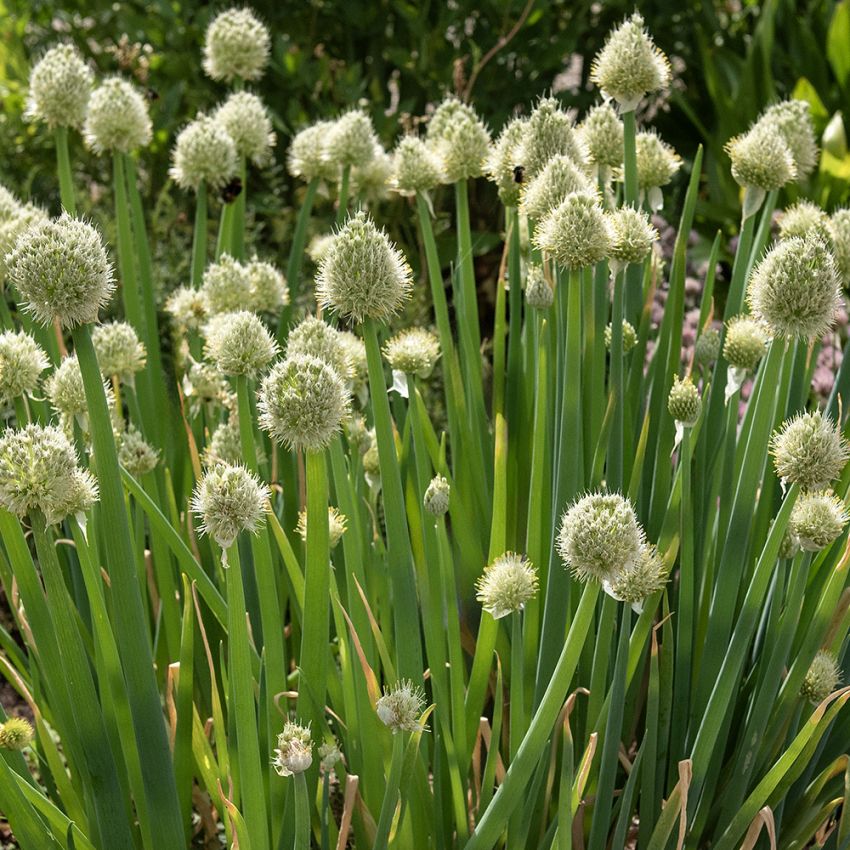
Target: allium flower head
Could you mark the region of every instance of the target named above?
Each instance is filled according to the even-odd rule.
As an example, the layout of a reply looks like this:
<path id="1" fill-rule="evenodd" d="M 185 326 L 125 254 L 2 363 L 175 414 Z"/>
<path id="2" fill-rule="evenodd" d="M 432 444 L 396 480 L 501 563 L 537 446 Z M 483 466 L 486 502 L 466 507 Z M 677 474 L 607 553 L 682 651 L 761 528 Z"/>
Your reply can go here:
<path id="1" fill-rule="evenodd" d="M 29 424 L 17 430 L 7 429 L 0 437 L 0 506 L 22 518 L 34 510 L 42 511 L 48 523 L 58 522 L 71 513 L 86 511 L 97 498 L 97 489 L 90 474 L 79 468 L 76 452 L 65 434 L 58 427 Z M 79 494 L 86 497 L 82 500 L 78 499 Z"/>
<path id="2" fill-rule="evenodd" d="M 633 350 L 637 343 L 637 334 L 635 329 L 629 321 L 624 319 L 622 323 L 622 351 L 624 356 Z M 610 324 L 605 327 L 604 336 L 606 349 L 610 351 L 612 340 L 612 326 Z"/>
<path id="3" fill-rule="evenodd" d="M 623 112 L 632 111 L 646 94 L 666 88 L 670 80 L 670 66 L 666 57 L 656 46 L 645 28 L 642 16 L 636 12 L 616 29 L 609 34 L 604 46 L 596 56 L 591 67 L 591 79 L 602 91 L 604 95 L 615 99 Z"/>
<path id="4" fill-rule="evenodd" d="M 792 509 L 788 527 L 790 533 L 794 535 L 800 547 L 805 551 L 818 552 L 832 544 L 841 534 L 850 518 L 844 502 L 830 490 L 805 492 L 799 496 Z"/>
<path id="5" fill-rule="evenodd" d="M 76 355 L 70 355 L 62 360 L 45 382 L 45 391 L 53 409 L 68 419 L 72 419 L 87 412 L 87 406 L 81 370 Z"/>
<path id="6" fill-rule="evenodd" d="M 476 583 L 477 592 L 476 597 L 486 611 L 496 620 L 524 609 L 526 603 L 536 595 L 538 588 L 538 580 L 536 571 L 530 561 L 515 552 L 506 552 L 488 565 Z"/>
<path id="7" fill-rule="evenodd" d="M 830 244 L 832 240 L 829 225 L 829 217 L 823 209 L 816 204 L 804 200 L 796 203 L 786 209 L 779 220 L 779 232 L 781 240 L 793 237 L 805 237 L 812 233 L 818 235 L 826 244 Z"/>
<path id="8" fill-rule="evenodd" d="M 609 214 L 611 240 L 609 259 L 620 268 L 630 264 L 640 264 L 646 259 L 658 237 L 658 233 L 645 212 L 629 207 L 620 207 Z"/>
<path id="9" fill-rule="evenodd" d="M 608 255 L 611 242 L 609 226 L 604 212 L 596 195 L 584 191 L 569 195 L 540 221 L 534 233 L 534 242 L 543 253 L 552 257 L 568 270 L 594 265 Z"/>
<path id="10" fill-rule="evenodd" d="M 329 506 L 328 511 L 328 517 L 329 539 L 331 549 L 335 548 L 340 541 L 347 528 L 347 517 L 343 514 L 334 506 Z M 297 525 L 295 530 L 301 539 L 306 542 L 308 518 L 307 511 L 303 510 L 299 511 Z"/>
<path id="11" fill-rule="evenodd" d="M 840 301 L 840 283 L 831 251 L 816 234 L 802 238 L 796 237 L 781 241 L 770 250 L 752 272 L 748 286 L 747 298 L 753 315 L 763 321 L 774 336 L 785 338 L 818 339 L 833 326 Z"/>
<path id="12" fill-rule="evenodd" d="M 264 521 L 270 491 L 257 477 L 245 468 L 237 465 L 220 464 L 208 470 L 194 490 L 191 503 L 192 510 L 201 521 L 200 532 L 211 536 L 223 550 L 232 546 L 241 532 L 256 533 Z"/>
<path id="13" fill-rule="evenodd" d="M 584 172 L 577 166 L 572 158 L 566 155 L 559 154 L 550 159 L 534 177 L 524 176 L 524 183 L 520 193 L 520 204 L 522 209 L 530 219 L 539 221 L 549 212 L 563 202 L 568 195 L 578 192 L 591 193 L 593 189 Z"/>
<path id="14" fill-rule="evenodd" d="M 720 331 L 715 327 L 707 327 L 700 335 L 695 342 L 694 351 L 694 362 L 698 365 L 708 366 L 715 362 L 719 357 L 721 349 L 721 342 Z"/>
<path id="15" fill-rule="evenodd" d="M 804 490 L 816 490 L 824 488 L 840 475 L 850 455 L 850 447 L 833 421 L 818 411 L 802 413 L 786 421 L 779 431 L 775 432 L 771 439 L 770 447 L 777 475 L 784 483 L 797 484 Z"/>
<path id="16" fill-rule="evenodd" d="M 286 356 L 307 355 L 317 358 L 332 367 L 343 381 L 351 376 L 351 365 L 342 338 L 342 333 L 321 319 L 312 316 L 308 316 L 292 328 L 287 339 L 286 348 Z"/>
<path id="17" fill-rule="evenodd" d="M 227 313 L 245 309 L 251 300 L 251 284 L 250 275 L 245 265 L 227 253 L 223 253 L 217 261 L 208 265 L 203 275 L 201 291 L 210 314 Z"/>
<path id="18" fill-rule="evenodd" d="M 260 425 L 278 442 L 291 449 L 318 452 L 324 450 L 338 431 L 349 409 L 349 395 L 342 380 L 334 369 L 321 360 L 308 355 L 294 355 L 275 365 L 263 381 L 259 396 Z"/>
<path id="19" fill-rule="evenodd" d="M 669 578 L 669 573 L 656 548 L 650 544 L 644 543 L 637 558 L 623 570 L 616 574 L 610 582 L 610 593 L 617 599 L 633 605 L 639 604 L 646 598 L 663 589 Z"/>
<path id="20" fill-rule="evenodd" d="M 637 177 L 639 189 L 647 193 L 649 205 L 654 209 L 660 209 L 663 201 L 659 190 L 669 184 L 681 166 L 681 159 L 672 147 L 665 142 L 653 131 L 639 131 L 636 136 L 636 151 Z"/>
<path id="21" fill-rule="evenodd" d="M 745 133 L 729 140 L 725 148 L 732 162 L 731 174 L 740 186 L 768 191 L 778 189 L 796 178 L 797 171 L 793 155 L 783 136 L 773 127 L 763 121 L 759 121 Z"/>
<path id="22" fill-rule="evenodd" d="M 91 334 L 101 372 L 106 377 L 119 376 L 123 381 L 132 380 L 133 375 L 144 368 L 146 361 L 146 351 L 133 327 L 129 323 L 116 321 L 96 326 Z"/>
<path id="23" fill-rule="evenodd" d="M 320 745 L 318 752 L 322 769 L 326 772 L 330 772 L 338 762 L 342 760 L 342 754 L 340 750 L 338 741 L 335 738 Z"/>
<path id="24" fill-rule="evenodd" d="M 26 112 L 29 117 L 42 121 L 51 129 L 58 127 L 80 128 L 84 122 L 91 94 L 94 76 L 74 46 L 69 44 L 60 44 L 48 50 L 32 69 L 29 82 L 29 93 Z"/>
<path id="25" fill-rule="evenodd" d="M 289 293 L 284 276 L 280 270 L 272 264 L 261 260 L 255 256 L 246 266 L 250 287 L 250 306 L 253 311 L 259 313 L 276 313 L 282 306 L 289 304 Z"/>
<path id="26" fill-rule="evenodd" d="M 383 349 L 384 356 L 392 369 L 410 375 L 414 375 L 422 379 L 428 378 L 433 370 L 440 353 L 440 345 L 437 336 L 432 332 L 419 328 L 411 328 L 400 332 L 387 341 Z"/>
<path id="27" fill-rule="evenodd" d="M 617 575 L 631 566 L 641 553 L 641 548 L 644 543 L 644 534 L 629 500 L 616 493 L 591 493 L 576 500 L 563 515 L 556 543 L 557 551 L 578 580 L 585 581 L 591 578 L 612 581 Z"/>
<path id="28" fill-rule="evenodd" d="M 170 316 L 177 327 L 185 330 L 198 331 L 208 317 L 209 313 L 207 298 L 202 291 L 189 287 L 179 287 L 173 291 L 166 301 L 165 310 Z"/>
<path id="29" fill-rule="evenodd" d="M 88 147 L 99 155 L 108 152 L 129 153 L 150 143 L 152 135 L 152 127 L 146 100 L 133 85 L 119 77 L 112 77 L 105 80 L 92 94 L 83 130 L 84 139 Z"/>
<path id="30" fill-rule="evenodd" d="M 204 450 L 202 461 L 205 467 L 211 467 L 221 463 L 230 464 L 238 464 L 242 457 L 241 440 L 238 421 L 235 416 L 230 416 L 227 421 L 216 428 Z"/>
<path id="31" fill-rule="evenodd" d="M 490 134 L 473 109 L 455 98 L 449 97 L 443 101 L 434 113 L 428 124 L 426 137 L 428 142 L 433 145 L 441 161 L 444 181 L 450 183 L 479 176 L 483 173 L 484 163 L 489 154 Z"/>
<path id="32" fill-rule="evenodd" d="M 277 747 L 274 751 L 273 766 L 278 775 L 284 777 L 305 772 L 312 764 L 312 742 L 309 726 L 303 726 L 291 721 L 287 721 L 277 740 Z"/>
<path id="33" fill-rule="evenodd" d="M 127 430 L 123 431 L 116 440 L 119 460 L 120 464 L 132 475 L 138 478 L 152 471 L 157 465 L 159 458 L 159 451 L 149 444 L 135 427 L 131 426 Z"/>
<path id="34" fill-rule="evenodd" d="M 322 259 L 316 279 L 316 298 L 323 306 L 331 308 L 342 317 L 358 323 L 369 317 L 383 323 L 397 313 L 410 294 L 412 272 L 402 254 L 392 243 L 384 231 L 377 228 L 372 220 L 361 210 L 351 217 L 337 233 Z"/>
<path id="35" fill-rule="evenodd" d="M 205 338 L 205 354 L 224 375 L 244 375 L 252 377 L 268 368 L 278 351 L 278 347 L 265 326 L 256 314 L 245 311 L 216 315 L 208 322 L 203 331 Z"/>
<path id="36" fill-rule="evenodd" d="M 322 152 L 326 161 L 338 167 L 363 167 L 374 157 L 377 139 L 371 120 L 364 112 L 355 109 L 342 114 L 328 129 Z"/>
<path id="37" fill-rule="evenodd" d="M 260 79 L 263 75 L 269 59 L 270 47 L 269 31 L 249 8 L 230 8 L 217 15 L 209 25 L 206 31 L 203 49 L 203 69 L 210 78 L 228 83 L 236 79 L 248 81 Z"/>
<path id="38" fill-rule="evenodd" d="M 490 180 L 496 184 L 501 201 L 506 206 L 516 207 L 519 203 L 520 193 L 525 177 L 519 160 L 518 151 L 525 131 L 526 119 L 513 118 L 502 130 L 499 136 L 491 148 L 484 165 L 484 172 Z"/>
<path id="39" fill-rule="evenodd" d="M 276 141 L 276 136 L 272 129 L 272 122 L 267 108 L 258 96 L 248 91 L 239 91 L 231 94 L 228 98 L 215 112 L 213 118 L 222 125 L 233 141 L 238 155 L 252 161 L 257 165 L 264 165 L 270 160 L 272 151 Z"/>
<path id="40" fill-rule="evenodd" d="M 723 355 L 727 362 L 734 368 L 746 371 L 753 371 L 767 350 L 768 337 L 762 324 L 747 315 L 740 315 L 729 320 L 723 345 Z"/>
<path id="41" fill-rule="evenodd" d="M 698 389 L 689 376 L 682 379 L 674 375 L 674 381 L 668 397 L 668 411 L 672 417 L 686 427 L 691 427 L 696 424 L 700 414 L 702 406 L 701 398 Z"/>
<path id="42" fill-rule="evenodd" d="M 169 174 L 181 188 L 197 190 L 202 183 L 213 189 L 218 189 L 225 185 L 238 171 L 238 161 L 235 143 L 219 119 L 201 114 L 181 131 L 177 137 L 172 153 L 172 164 Z"/>
<path id="43" fill-rule="evenodd" d="M 183 384 L 184 393 L 188 396 L 209 404 L 220 402 L 224 402 L 228 395 L 229 389 L 228 383 L 224 375 L 217 366 L 203 361 L 199 362 L 191 361 L 189 367 L 188 372 L 184 375 Z"/>
<path id="44" fill-rule="evenodd" d="M 12 400 L 20 396 L 32 394 L 37 388 L 42 372 L 48 367 L 49 361 L 44 351 L 33 338 L 24 332 L 6 331 L 0 334 L 0 402 Z"/>
<path id="45" fill-rule="evenodd" d="M 804 678 L 800 692 L 803 697 L 813 704 L 818 705 L 837 689 L 840 681 L 840 668 L 834 655 L 827 651 L 821 650 L 815 656 L 809 669 Z"/>
<path id="46" fill-rule="evenodd" d="M 16 287 L 24 302 L 24 307 L 41 324 L 47 326 L 57 319 L 64 328 L 97 321 L 99 311 L 110 299 L 114 289 L 113 271 L 100 235 L 96 229 L 84 221 L 63 213 L 61 218 L 37 222 L 19 237 L 13 250 L 6 258 L 9 279 Z"/>
<path id="47" fill-rule="evenodd" d="M 548 310 L 554 302 L 554 292 L 553 288 L 546 279 L 541 265 L 535 264 L 530 266 L 527 273 L 525 295 L 527 304 L 535 310 Z"/>
<path id="48" fill-rule="evenodd" d="M 425 703 L 424 693 L 421 688 L 413 686 L 412 682 L 408 680 L 401 680 L 389 688 L 385 688 L 383 696 L 376 702 L 376 711 L 379 718 L 395 735 L 398 731 L 418 732 L 425 728 L 420 721 Z"/>
<path id="49" fill-rule="evenodd" d="M 17 751 L 21 751 L 25 749 L 32 743 L 34 736 L 34 730 L 30 722 L 24 718 L 12 716 L 7 718 L 0 726 L 0 748 Z"/>
<path id="50" fill-rule="evenodd" d="M 572 120 L 554 97 L 543 97 L 533 111 L 524 125 L 521 141 L 516 153 L 520 164 L 523 168 L 525 181 L 535 177 L 554 156 L 566 156 L 579 166 L 585 163 L 586 152 L 578 138 Z"/>
<path id="51" fill-rule="evenodd" d="M 834 211 L 829 220 L 828 226 L 832 244 L 837 269 L 844 287 L 850 286 L 850 208 L 844 208 Z"/>
<path id="52" fill-rule="evenodd" d="M 390 193 L 393 170 L 393 159 L 384 149 L 380 143 L 376 141 L 372 158 L 362 166 L 353 167 L 351 171 L 351 191 L 361 198 L 365 204 L 378 202 L 387 198 Z"/>
<path id="53" fill-rule="evenodd" d="M 322 179 L 328 181 L 333 181 L 337 179 L 339 171 L 338 165 L 329 161 L 325 154 L 325 145 L 333 123 L 328 121 L 322 121 L 309 126 L 298 132 L 291 142 L 287 157 L 287 166 L 291 175 L 309 182 L 315 179 Z"/>
<path id="54" fill-rule="evenodd" d="M 400 139 L 393 153 L 391 185 L 400 195 L 413 196 L 420 192 L 426 192 L 433 189 L 442 182 L 441 162 L 432 148 L 421 138 L 411 135 L 406 135 Z"/>
<path id="55" fill-rule="evenodd" d="M 338 336 L 345 354 L 348 366 L 348 371 L 355 389 L 365 384 L 368 380 L 368 366 L 365 345 L 362 339 L 349 331 L 341 331 Z"/>
<path id="56" fill-rule="evenodd" d="M 795 163 L 797 179 L 800 180 L 808 176 L 816 167 L 819 154 L 808 102 L 796 99 L 783 101 L 770 106 L 764 113 L 761 120 L 781 135 L 791 151 Z"/>
<path id="57" fill-rule="evenodd" d="M 602 103 L 591 108 L 579 126 L 580 135 L 587 151 L 588 159 L 598 166 L 606 168 L 616 168 L 622 165 L 624 158 L 624 127 L 615 110 L 609 103 Z"/>
<path id="58" fill-rule="evenodd" d="M 446 478 L 440 475 L 436 475 L 431 481 L 428 486 L 424 495 L 423 502 L 425 510 L 433 516 L 437 517 L 445 515 L 449 509 L 450 499 L 450 486 Z"/>

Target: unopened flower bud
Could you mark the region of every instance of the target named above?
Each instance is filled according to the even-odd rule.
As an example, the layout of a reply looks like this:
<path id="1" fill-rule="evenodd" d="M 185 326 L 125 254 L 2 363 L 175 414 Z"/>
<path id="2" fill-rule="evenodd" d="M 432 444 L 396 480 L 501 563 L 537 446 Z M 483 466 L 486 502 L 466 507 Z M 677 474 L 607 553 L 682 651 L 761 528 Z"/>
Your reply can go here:
<path id="1" fill-rule="evenodd" d="M 13 716 L 6 719 L 0 726 L 0 748 L 17 751 L 21 751 L 25 749 L 32 743 L 34 736 L 34 730 L 29 721 L 22 717 L 15 717 Z"/>
<path id="2" fill-rule="evenodd" d="M 437 517 L 445 515 L 449 509 L 450 499 L 450 485 L 445 477 L 438 475 L 432 479 L 427 488 L 424 497 L 423 502 L 425 510 L 433 516 Z"/>
<path id="3" fill-rule="evenodd" d="M 625 318 L 622 323 L 622 352 L 625 356 L 637 345 L 637 334 L 635 328 Z M 612 326 L 610 324 L 605 327 L 604 336 L 606 349 L 610 351 L 612 339 Z"/>
<path id="4" fill-rule="evenodd" d="M 746 315 L 740 315 L 729 320 L 723 345 L 723 355 L 726 360 L 733 368 L 748 372 L 753 371 L 767 350 L 768 337 L 762 324 Z"/>
<path id="5" fill-rule="evenodd" d="M 544 311 L 549 309 L 554 301 L 554 292 L 553 288 L 546 279 L 541 265 L 535 264 L 529 267 L 527 275 L 525 294 L 527 304 L 534 309 Z"/>
<path id="6" fill-rule="evenodd" d="M 718 359 L 721 349 L 721 342 L 720 331 L 714 327 L 707 327 L 700 335 L 695 342 L 694 351 L 694 362 L 699 365 L 708 366 L 712 364 Z"/>
<path id="7" fill-rule="evenodd" d="M 815 656 L 809 669 L 804 678 L 800 692 L 803 697 L 813 704 L 818 705 L 837 689 L 840 681 L 840 669 L 834 654 L 821 649 Z"/>
<path id="8" fill-rule="evenodd" d="M 685 427 L 693 427 L 699 419 L 702 405 L 699 391 L 689 376 L 682 379 L 674 375 L 674 381 L 668 397 L 668 409 L 671 416 Z"/>
<path id="9" fill-rule="evenodd" d="M 285 777 L 305 772 L 312 764 L 312 743 L 309 726 L 303 726 L 287 720 L 282 731 L 278 737 L 277 746 L 274 752 L 273 766 L 278 775 Z"/>

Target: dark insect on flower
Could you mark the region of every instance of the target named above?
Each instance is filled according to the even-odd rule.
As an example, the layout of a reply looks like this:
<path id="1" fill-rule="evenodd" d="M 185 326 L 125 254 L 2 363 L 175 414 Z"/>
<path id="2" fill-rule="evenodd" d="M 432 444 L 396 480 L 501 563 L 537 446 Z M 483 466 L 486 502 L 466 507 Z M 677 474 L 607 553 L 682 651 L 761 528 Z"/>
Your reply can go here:
<path id="1" fill-rule="evenodd" d="M 235 177 L 221 189 L 220 195 L 223 203 L 232 203 L 242 191 L 242 182 L 239 177 Z"/>
<path id="2" fill-rule="evenodd" d="M 514 182 L 518 184 L 523 183 L 524 175 L 524 166 L 520 165 L 516 165 L 513 169 L 514 178 Z"/>
<path id="3" fill-rule="evenodd" d="M 160 96 L 159 92 L 154 89 L 150 87 L 147 88 L 145 93 L 147 100 L 151 102 L 155 102 L 159 100 Z"/>

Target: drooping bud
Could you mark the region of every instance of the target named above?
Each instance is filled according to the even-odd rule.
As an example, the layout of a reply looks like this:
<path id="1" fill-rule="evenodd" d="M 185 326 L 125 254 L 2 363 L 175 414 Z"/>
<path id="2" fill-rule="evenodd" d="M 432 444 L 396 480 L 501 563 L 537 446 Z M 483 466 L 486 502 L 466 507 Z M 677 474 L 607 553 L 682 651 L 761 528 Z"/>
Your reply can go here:
<path id="1" fill-rule="evenodd" d="M 536 595 L 538 588 L 537 574 L 531 562 L 518 553 L 506 552 L 488 565 L 476 583 L 476 597 L 484 609 L 496 620 L 524 609 L 526 603 Z"/>

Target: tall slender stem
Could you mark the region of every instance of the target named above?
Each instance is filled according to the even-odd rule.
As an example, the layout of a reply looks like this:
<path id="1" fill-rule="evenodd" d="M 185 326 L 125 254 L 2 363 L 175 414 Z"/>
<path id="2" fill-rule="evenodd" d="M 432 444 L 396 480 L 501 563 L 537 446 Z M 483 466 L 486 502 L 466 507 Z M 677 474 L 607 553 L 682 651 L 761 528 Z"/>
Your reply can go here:
<path id="1" fill-rule="evenodd" d="M 200 288 L 206 263 L 208 218 L 207 207 L 207 188 L 206 183 L 201 183 L 197 189 L 192 254 L 191 277 L 191 284 L 193 288 Z"/>
<path id="2" fill-rule="evenodd" d="M 247 169 L 244 155 L 240 160 L 239 171 L 241 182 L 241 189 L 234 202 L 231 224 L 231 253 L 238 260 L 243 261 L 245 257 L 245 231 L 247 196 Z"/>
<path id="3" fill-rule="evenodd" d="M 283 308 L 278 326 L 278 341 L 282 343 L 288 329 L 286 320 L 300 293 L 300 281 L 308 228 L 316 194 L 320 183 L 319 178 L 313 178 L 308 184 L 297 214 L 296 224 L 286 268 L 286 276 L 289 292 L 290 305 Z"/>
<path id="4" fill-rule="evenodd" d="M 623 407 L 624 403 L 623 392 L 623 324 L 624 308 L 623 297 L 624 271 L 618 271 L 614 278 L 614 285 L 611 326 L 610 370 L 609 393 L 613 399 L 613 415 L 608 449 L 607 466 L 607 479 L 609 490 L 618 491 L 623 487 L 623 447 L 624 423 Z"/>
<path id="5" fill-rule="evenodd" d="M 351 166 L 346 164 L 343 168 L 339 187 L 338 202 L 336 214 L 336 223 L 339 227 L 345 220 L 348 213 L 348 206 L 349 190 Z"/>
<path id="6" fill-rule="evenodd" d="M 54 130 L 57 159 L 57 167 L 60 186 L 60 195 L 62 207 L 70 215 L 76 215 L 76 203 L 70 161 L 68 141 L 68 127 L 58 127 Z"/>
<path id="7" fill-rule="evenodd" d="M 294 850 L 310 850 L 310 813 L 309 800 L 305 774 L 301 772 L 294 775 L 295 797 L 295 827 Z"/>

